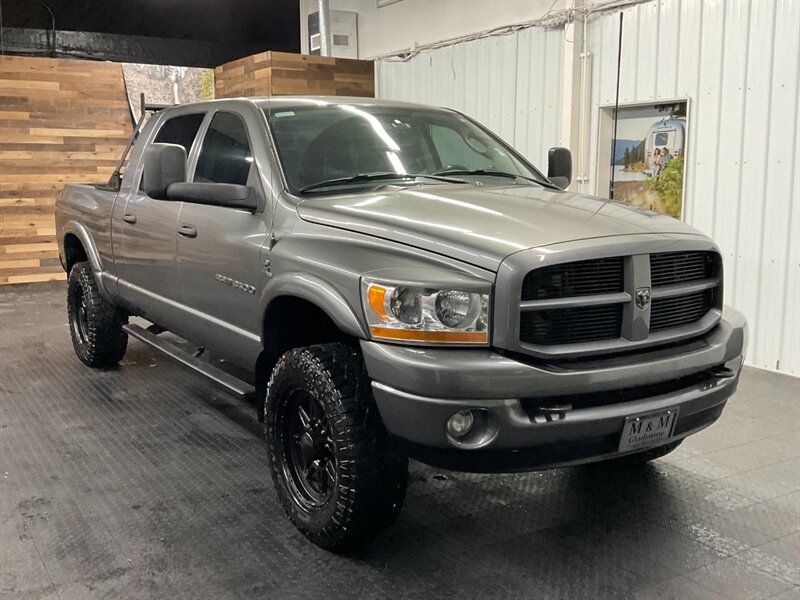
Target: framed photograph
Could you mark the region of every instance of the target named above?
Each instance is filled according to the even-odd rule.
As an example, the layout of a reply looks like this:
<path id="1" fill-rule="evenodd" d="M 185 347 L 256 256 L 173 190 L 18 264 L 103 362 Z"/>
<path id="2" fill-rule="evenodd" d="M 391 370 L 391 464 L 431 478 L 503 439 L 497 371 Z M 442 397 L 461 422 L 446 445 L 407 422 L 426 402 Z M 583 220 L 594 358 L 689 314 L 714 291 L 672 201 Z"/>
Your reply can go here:
<path id="1" fill-rule="evenodd" d="M 616 200 L 681 219 L 684 213 L 685 161 L 688 137 L 688 99 L 679 99 L 653 103 L 620 105 L 617 111 L 613 106 L 601 106 L 598 141 L 597 195 L 605 195 Z"/>

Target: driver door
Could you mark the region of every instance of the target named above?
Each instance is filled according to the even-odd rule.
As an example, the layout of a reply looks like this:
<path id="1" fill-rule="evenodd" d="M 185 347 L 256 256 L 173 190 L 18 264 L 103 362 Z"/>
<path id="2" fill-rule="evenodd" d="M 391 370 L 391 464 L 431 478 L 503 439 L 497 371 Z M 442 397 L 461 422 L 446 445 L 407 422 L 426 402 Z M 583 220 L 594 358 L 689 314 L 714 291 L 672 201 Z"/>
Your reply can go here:
<path id="1" fill-rule="evenodd" d="M 192 181 L 210 183 L 228 183 L 251 186 L 260 198 L 261 211 L 254 212 L 232 207 L 183 202 L 178 218 L 177 257 L 177 279 L 183 312 L 180 321 L 193 341 L 247 364 L 260 349 L 260 304 L 261 250 L 267 239 L 269 231 L 269 217 L 264 208 L 266 204 L 245 120 L 235 111 L 218 110 L 213 115 L 203 137 Z"/>

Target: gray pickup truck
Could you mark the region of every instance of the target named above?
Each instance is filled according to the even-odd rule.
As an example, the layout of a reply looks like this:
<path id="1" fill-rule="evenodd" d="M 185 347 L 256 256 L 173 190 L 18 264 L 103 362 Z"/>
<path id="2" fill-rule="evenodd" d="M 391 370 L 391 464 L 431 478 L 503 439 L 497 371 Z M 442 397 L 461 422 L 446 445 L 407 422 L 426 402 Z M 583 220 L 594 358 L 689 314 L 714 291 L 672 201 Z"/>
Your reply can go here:
<path id="1" fill-rule="evenodd" d="M 551 149 L 547 177 L 483 126 L 456 111 L 371 99 L 283 97 L 221 100 L 156 110 L 135 132 L 129 156 L 106 185 L 67 185 L 56 206 L 59 249 L 68 277 L 68 315 L 75 352 L 90 367 L 108 367 L 123 359 L 129 335 L 164 351 L 237 394 L 251 398 L 265 427 L 269 466 L 281 504 L 296 527 L 319 546 L 333 548 L 354 543 L 397 517 L 405 496 L 409 456 L 438 467 L 475 472 L 525 471 L 609 460 L 632 466 L 667 454 L 684 439 L 713 423 L 736 388 L 747 343 L 747 321 L 723 302 L 722 260 L 713 241 L 676 219 L 601 198 L 563 191 L 572 176 L 568 150 Z M 174 342 L 176 336 L 252 374 L 237 377 Z"/>

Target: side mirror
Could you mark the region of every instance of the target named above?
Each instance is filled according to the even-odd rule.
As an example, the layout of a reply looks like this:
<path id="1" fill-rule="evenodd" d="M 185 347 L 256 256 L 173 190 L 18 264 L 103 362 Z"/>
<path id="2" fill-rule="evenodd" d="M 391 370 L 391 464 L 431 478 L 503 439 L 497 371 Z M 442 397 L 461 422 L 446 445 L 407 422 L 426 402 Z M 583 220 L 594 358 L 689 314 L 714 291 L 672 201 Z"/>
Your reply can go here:
<path id="1" fill-rule="evenodd" d="M 258 196 L 252 186 L 223 183 L 172 183 L 167 188 L 166 193 L 167 199 L 214 206 L 221 206 L 249 210 L 255 212 L 258 208 Z"/>
<path id="2" fill-rule="evenodd" d="M 572 171 L 572 161 L 570 149 L 563 147 L 553 147 L 549 149 L 548 160 L 548 178 L 556 185 L 563 190 L 567 188 L 571 183 Z"/>
<path id="3" fill-rule="evenodd" d="M 152 143 L 145 151 L 144 158 L 142 189 L 149 197 L 156 199 L 167 199 L 166 190 L 169 185 L 178 182 L 184 182 L 186 178 L 186 161 L 187 157 L 185 149 L 182 145 L 162 143 Z"/>

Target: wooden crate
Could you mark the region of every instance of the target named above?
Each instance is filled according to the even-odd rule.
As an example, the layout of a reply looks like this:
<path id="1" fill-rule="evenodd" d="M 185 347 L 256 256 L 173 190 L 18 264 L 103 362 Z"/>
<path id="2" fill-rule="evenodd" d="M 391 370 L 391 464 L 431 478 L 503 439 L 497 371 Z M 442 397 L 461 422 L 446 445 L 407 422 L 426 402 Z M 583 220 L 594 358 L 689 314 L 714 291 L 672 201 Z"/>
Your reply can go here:
<path id="1" fill-rule="evenodd" d="M 250 56 L 221 65 L 215 69 L 215 94 L 217 98 L 249 96 L 299 95 L 349 96 L 374 97 L 374 67 L 372 61 L 367 61 L 276 52 L 269 51 Z"/>
<path id="2" fill-rule="evenodd" d="M 33 57 L 0 56 L 0 285 L 64 279 L 65 275 L 58 259 L 54 219 L 54 202 L 64 183 L 106 181 L 110 175 L 131 133 L 131 120 L 125 92 L 121 65 L 115 63 Z"/>

